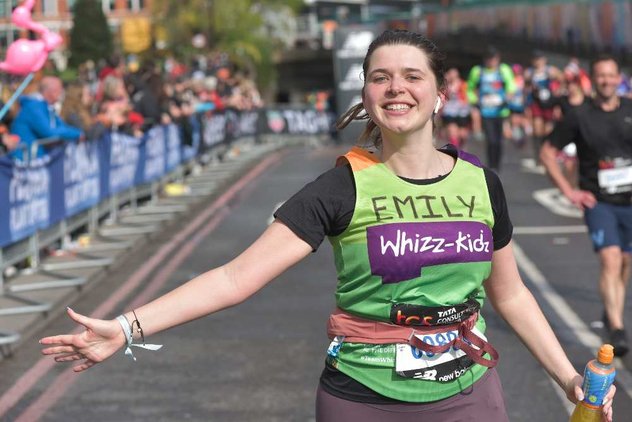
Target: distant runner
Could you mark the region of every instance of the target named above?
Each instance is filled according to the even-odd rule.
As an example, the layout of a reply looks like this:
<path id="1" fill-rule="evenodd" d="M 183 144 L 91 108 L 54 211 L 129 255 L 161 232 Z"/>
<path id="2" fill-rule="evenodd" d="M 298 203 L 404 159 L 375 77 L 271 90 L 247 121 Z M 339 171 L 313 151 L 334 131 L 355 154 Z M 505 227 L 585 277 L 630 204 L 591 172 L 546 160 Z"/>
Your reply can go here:
<path id="1" fill-rule="evenodd" d="M 582 210 L 594 248 L 600 260 L 599 288 L 604 306 L 604 323 L 609 332 L 609 342 L 613 345 L 616 356 L 623 356 L 628 352 L 629 346 L 623 322 L 624 303 L 631 270 L 632 230 L 632 99 L 617 97 L 617 91 L 621 78 L 620 67 L 612 56 L 604 55 L 594 60 L 591 67 L 591 74 L 596 96 L 592 99 L 586 99 L 581 105 L 571 108 L 541 148 L 540 157 L 551 178 L 565 197 Z M 576 144 L 579 163 L 579 189 L 575 188 L 562 172 L 556 161 L 559 151 L 572 141 Z"/>

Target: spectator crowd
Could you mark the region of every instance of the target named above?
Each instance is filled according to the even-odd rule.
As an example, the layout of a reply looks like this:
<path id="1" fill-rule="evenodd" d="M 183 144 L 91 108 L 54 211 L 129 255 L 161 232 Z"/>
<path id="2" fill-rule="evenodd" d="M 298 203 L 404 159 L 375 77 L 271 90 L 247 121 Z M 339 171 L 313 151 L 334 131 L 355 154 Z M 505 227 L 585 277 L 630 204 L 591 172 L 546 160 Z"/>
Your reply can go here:
<path id="1" fill-rule="evenodd" d="M 249 110 L 261 107 L 263 102 L 254 80 L 247 73 L 231 63 L 225 53 L 215 53 L 207 57 L 199 57 L 189 66 L 170 58 L 161 63 L 147 61 L 141 64 L 134 60 L 124 60 L 122 56 L 115 55 L 97 66 L 92 62 L 86 62 L 78 69 L 78 77 L 70 83 L 64 85 L 59 77 L 47 74 L 37 76 L 0 122 L 0 155 L 7 154 L 16 161 L 45 156 L 47 146 L 68 141 L 73 142 L 97 138 L 106 131 L 117 131 L 138 137 L 154 125 L 175 123 L 179 126 L 184 144 L 190 144 L 195 116 L 221 111 L 225 109 Z"/>

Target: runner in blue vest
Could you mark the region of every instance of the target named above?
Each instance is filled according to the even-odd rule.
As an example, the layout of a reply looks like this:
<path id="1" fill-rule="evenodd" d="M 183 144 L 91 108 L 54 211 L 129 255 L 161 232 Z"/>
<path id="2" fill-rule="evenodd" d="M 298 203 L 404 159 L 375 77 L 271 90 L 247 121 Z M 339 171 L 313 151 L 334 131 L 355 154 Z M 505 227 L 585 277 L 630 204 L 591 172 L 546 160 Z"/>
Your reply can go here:
<path id="1" fill-rule="evenodd" d="M 78 361 L 75 371 L 84 371 L 125 347 L 152 334 L 238 304 L 255 293 L 282 272 L 311 254 L 327 236 L 333 247 L 337 270 L 336 308 L 327 324 L 331 341 L 316 398 L 316 418 L 318 422 L 366 421 L 508 421 L 500 381 L 494 366 L 499 356 L 485 337 L 485 321 L 479 310 L 486 299 L 512 328 L 571 401 L 576 402 L 581 394 L 581 377 L 572 366 L 534 298 L 519 276 L 511 242 L 512 228 L 500 180 L 475 157 L 451 147 L 436 149 L 433 144 L 434 118 L 445 100 L 446 89 L 442 53 L 424 36 L 407 31 L 388 30 L 372 41 L 364 61 L 362 101 L 342 116 L 338 127 L 344 127 L 356 119 L 368 122 L 359 142 L 375 145 L 370 149 L 355 147 L 338 160 L 338 165 L 302 189 L 276 212 L 276 219 L 246 251 L 226 264 L 201 275 L 157 299 L 111 321 L 97 320 L 69 311 L 69 316 L 87 329 L 83 333 L 43 338 L 44 354 L 56 356 L 57 362 Z M 603 414 L 611 421 L 612 388 Z"/>
<path id="2" fill-rule="evenodd" d="M 468 79 L 468 96 L 470 103 L 477 107 L 480 111 L 482 130 L 485 138 L 487 150 L 487 164 L 493 171 L 499 171 L 502 159 L 502 146 L 504 123 L 510 113 L 508 106 L 508 99 L 515 94 L 516 88 L 512 70 L 509 65 L 500 61 L 500 52 L 491 46 L 484 56 L 484 64 L 475 66 L 471 69 Z"/>

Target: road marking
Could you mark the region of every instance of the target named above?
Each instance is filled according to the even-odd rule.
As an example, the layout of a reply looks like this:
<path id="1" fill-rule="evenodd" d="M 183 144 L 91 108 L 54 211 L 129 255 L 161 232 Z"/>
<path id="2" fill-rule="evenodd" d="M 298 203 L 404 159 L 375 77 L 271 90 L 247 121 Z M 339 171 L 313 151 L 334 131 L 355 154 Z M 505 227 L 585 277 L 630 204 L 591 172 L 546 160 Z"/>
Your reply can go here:
<path id="1" fill-rule="evenodd" d="M 89 316 L 93 318 L 104 318 L 132 292 L 158 267 L 173 255 L 173 250 L 184 242 L 193 241 L 189 238 L 197 233 L 204 224 L 204 229 L 216 225 L 218 217 L 213 215 L 219 212 L 222 217 L 226 215 L 224 211 L 228 203 L 238 196 L 242 190 L 255 182 L 261 174 L 280 161 L 282 153 L 275 153 L 262 161 L 234 184 L 167 243 L 160 248 L 151 258 L 142 265 L 104 302 Z M 29 370 L 22 375 L 10 389 L 0 396 L 0 419 L 32 389 L 57 363 L 49 356 L 44 356 Z M 28 421 L 36 420 L 40 416 L 61 397 L 74 381 L 78 379 L 72 368 L 68 368 L 54 380 L 47 390 L 32 404 L 25 411 L 17 420 Z M 144 289 L 155 288 L 155 284 L 151 284 Z M 82 328 L 77 328 L 73 333 L 81 332 Z M 193 240 L 198 240 L 200 236 L 195 236 Z"/>
<path id="2" fill-rule="evenodd" d="M 587 231 L 586 226 L 582 225 L 570 225 L 568 226 L 530 226 L 514 227 L 513 234 L 518 235 L 542 235 L 540 234 L 548 235 L 565 234 L 586 233 Z"/>
<path id="3" fill-rule="evenodd" d="M 584 346 L 590 350 L 596 352 L 603 343 L 602 339 L 591 330 L 557 292 L 553 288 L 536 266 L 528 257 L 515 241 L 513 244 L 515 257 L 519 267 L 527 276 L 530 282 L 536 287 L 543 298 L 549 305 L 557 315 L 558 318 L 570 329 L 576 339 Z M 628 396 L 632 398 L 632 376 L 618 358 L 614 360 L 617 371 L 616 382 L 618 386 L 618 390 L 624 391 Z M 563 400 L 566 407 L 570 414 L 574 406 L 567 399 L 565 395 L 551 377 L 547 377 L 555 386 L 555 391 Z"/>
<path id="4" fill-rule="evenodd" d="M 535 159 L 531 158 L 526 158 L 521 160 L 521 169 L 525 172 L 544 175 L 546 172 L 544 167 L 538 163 Z"/>
<path id="5" fill-rule="evenodd" d="M 549 188 L 533 191 L 533 198 L 550 211 L 555 214 L 567 217 L 578 218 L 582 218 L 583 214 L 581 210 L 572 205 L 560 192 L 558 188 Z"/>

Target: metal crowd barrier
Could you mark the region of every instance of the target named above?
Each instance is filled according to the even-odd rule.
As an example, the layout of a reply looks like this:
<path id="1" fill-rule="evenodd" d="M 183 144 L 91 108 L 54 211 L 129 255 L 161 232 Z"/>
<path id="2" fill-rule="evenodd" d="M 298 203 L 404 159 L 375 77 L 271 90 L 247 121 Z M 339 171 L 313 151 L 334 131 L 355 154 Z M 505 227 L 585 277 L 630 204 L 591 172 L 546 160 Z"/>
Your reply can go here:
<path id="1" fill-rule="evenodd" d="M 180 204 L 158 204 L 159 195 L 166 184 L 176 181 L 181 181 L 197 166 L 220 162 L 227 149 L 235 143 L 244 142 L 261 143 L 264 137 L 300 137 L 329 134 L 333 116 L 326 114 L 329 124 L 325 125 L 321 114 L 305 107 L 296 108 L 267 108 L 257 112 L 257 120 L 252 127 L 252 116 L 244 119 L 250 121 L 251 128 L 240 127 L 238 118 L 220 115 L 215 117 L 219 122 L 212 121 L 213 117 L 202 119 L 199 148 L 196 155 L 176 166 L 172 170 L 150 183 L 135 185 L 123 191 L 115 193 L 94 206 L 37 231 L 28 237 L 0 248 L 0 317 L 10 317 L 22 314 L 39 313 L 47 314 L 54 304 L 26 298 L 24 294 L 44 289 L 70 288 L 81 289 L 89 277 L 64 274 L 64 270 L 108 266 L 114 259 L 82 251 L 74 254 L 72 262 L 41 262 L 42 252 L 49 248 L 66 250 L 72 234 L 82 233 L 100 241 L 90 252 L 125 249 L 131 246 L 131 241 L 122 240 L 125 236 L 149 233 L 159 228 L 162 216 L 183 211 L 187 207 Z M 7 355 L 11 353 L 10 346 L 20 340 L 20 335 L 3 329 L 0 319 L 0 354 Z M 152 214 L 156 224 L 128 224 L 124 226 L 116 226 L 124 209 L 126 216 L 137 215 L 140 211 L 145 217 Z M 5 280 L 6 269 L 13 269 L 21 275 L 37 274 L 33 281 L 11 282 L 15 275 Z M 51 138 L 37 141 L 28 152 L 30 157 L 35 157 L 38 147 L 55 145 L 60 140 Z M 300 113 L 307 115 L 306 121 L 315 116 L 319 119 L 317 123 L 301 122 Z M 229 130 L 237 130 L 232 135 Z M 290 113 L 298 113 L 293 117 Z"/>
<path id="2" fill-rule="evenodd" d="M 133 210 L 137 208 L 141 202 L 151 204 L 155 202 L 161 188 L 167 183 L 181 178 L 194 164 L 195 159 L 178 166 L 172 171 L 150 184 L 134 186 L 127 190 L 113 195 L 91 208 L 51 226 L 38 231 L 27 238 L 0 249 L 0 317 L 31 313 L 46 313 L 51 310 L 52 304 L 33 300 L 25 297 L 23 293 L 37 290 L 70 287 L 80 288 L 88 281 L 88 277 L 63 275 L 63 270 L 111 265 L 113 259 L 94 256 L 87 253 L 76 253 L 74 262 L 46 264 L 41 262 L 40 257 L 44 249 L 51 247 L 66 249 L 70 234 L 85 227 L 85 234 L 105 242 L 108 249 L 124 249 L 129 247 L 130 243 L 110 237 L 102 230 L 102 223 L 106 218 L 110 224 L 119 222 L 119 215 L 123 207 Z M 4 275 L 6 269 L 25 263 L 29 266 L 16 271 L 26 274 L 36 272 L 40 276 L 36 281 L 18 284 L 6 283 Z M 19 334 L 0 329 L 0 352 L 4 355 L 10 354 L 9 346 L 21 339 Z M 136 234 L 139 230 L 151 231 L 144 227 L 130 227 L 127 232 L 120 230 L 112 235 Z M 180 211 L 176 206 L 169 209 L 159 209 L 154 206 L 153 212 Z M 41 144 L 55 144 L 58 140 L 44 140 Z M 37 150 L 35 144 L 32 151 Z M 207 153 L 214 153 L 211 149 Z"/>

